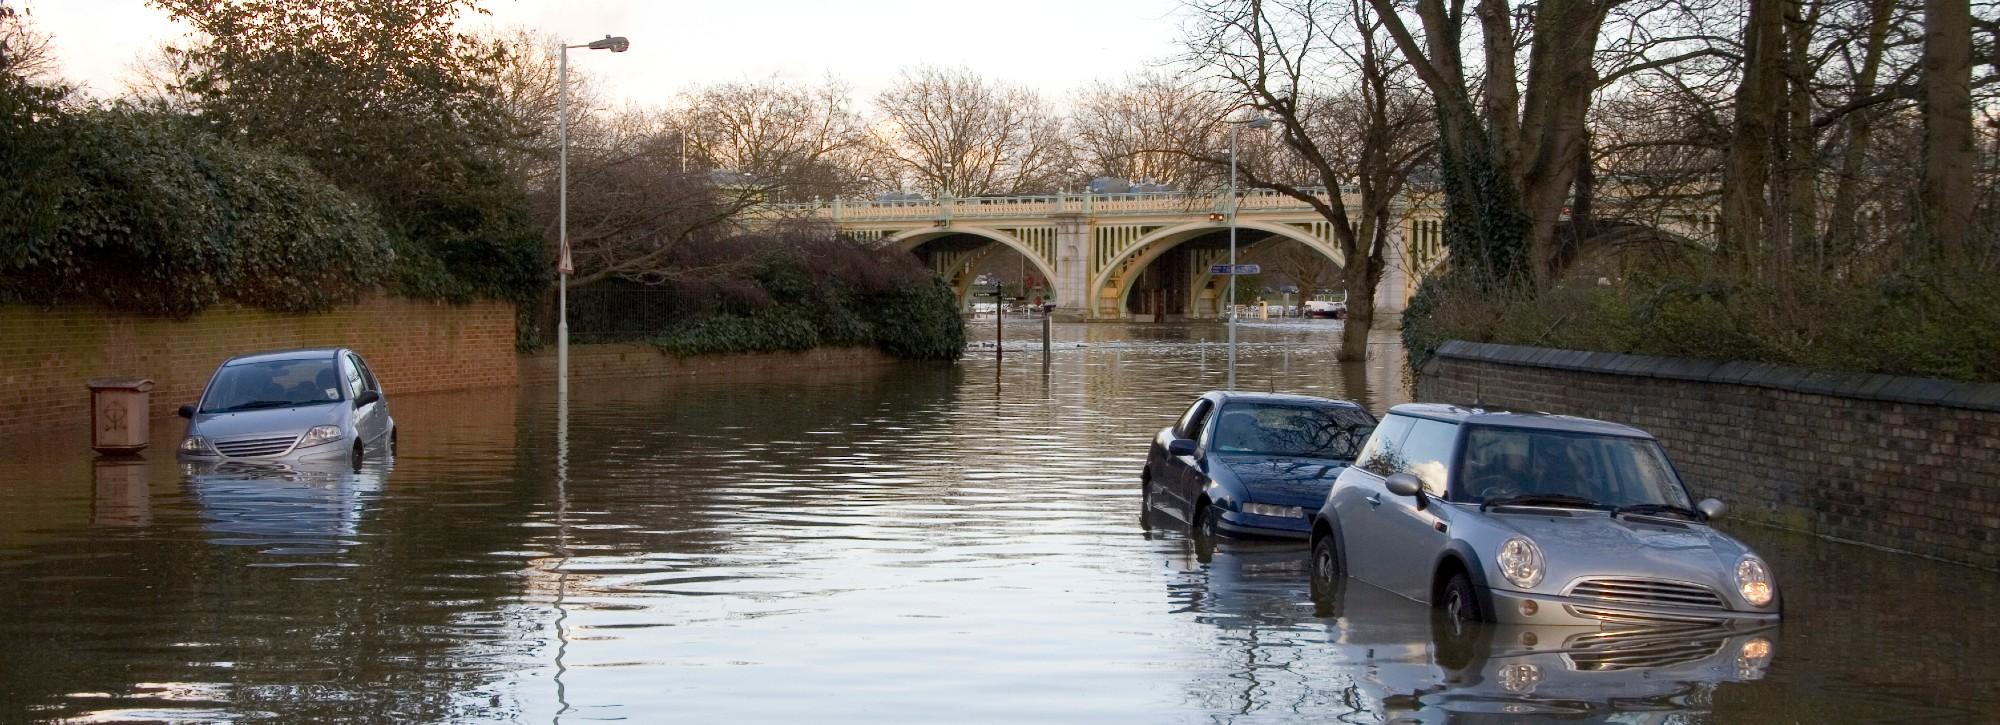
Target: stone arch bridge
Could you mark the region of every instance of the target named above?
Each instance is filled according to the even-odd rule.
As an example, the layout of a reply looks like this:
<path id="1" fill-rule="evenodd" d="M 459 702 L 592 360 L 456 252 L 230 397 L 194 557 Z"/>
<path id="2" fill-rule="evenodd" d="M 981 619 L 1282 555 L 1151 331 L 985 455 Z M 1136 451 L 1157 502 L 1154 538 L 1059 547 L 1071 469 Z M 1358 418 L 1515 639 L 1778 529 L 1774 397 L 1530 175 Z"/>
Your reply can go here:
<path id="1" fill-rule="evenodd" d="M 1146 303 L 1166 317 L 1205 319 L 1222 316 L 1227 278 L 1209 274 L 1210 264 L 1227 263 L 1228 195 L 1172 192 L 1145 194 L 1063 194 L 1042 196 L 980 197 L 858 202 L 847 201 L 767 207 L 766 215 L 824 220 L 853 238 L 901 247 L 922 257 L 966 299 L 976 272 L 989 256 L 1006 249 L 1019 253 L 1054 288 L 1057 320 L 1117 320 L 1133 318 L 1133 290 L 1144 284 L 1156 300 Z M 1304 202 L 1269 190 L 1244 191 L 1235 219 L 1239 260 L 1265 245 L 1295 242 L 1344 267 L 1344 259 L 1329 224 Z M 1376 297 L 1378 314 L 1399 315 L 1422 276 L 1443 258 L 1442 231 L 1437 212 L 1426 206 L 1400 207 Z"/>

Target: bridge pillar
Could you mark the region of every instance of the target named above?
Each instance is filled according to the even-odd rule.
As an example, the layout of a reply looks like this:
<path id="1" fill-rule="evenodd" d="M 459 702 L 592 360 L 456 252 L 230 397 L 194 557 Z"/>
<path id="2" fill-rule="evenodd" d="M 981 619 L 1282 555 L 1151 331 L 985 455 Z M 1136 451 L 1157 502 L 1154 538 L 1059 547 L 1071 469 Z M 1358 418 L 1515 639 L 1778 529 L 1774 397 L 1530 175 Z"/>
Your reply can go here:
<path id="1" fill-rule="evenodd" d="M 1095 299 L 1089 287 L 1090 222 L 1084 214 L 1053 214 L 1056 227 L 1055 289 L 1057 305 L 1052 314 L 1056 320 L 1070 322 L 1088 320 Z"/>
<path id="2" fill-rule="evenodd" d="M 1380 327 L 1396 329 L 1401 327 L 1402 318 L 1411 292 L 1410 287 L 1411 278 L 1406 247 L 1405 228 L 1409 222 L 1403 208 L 1392 208 L 1390 217 L 1395 220 L 1390 227 L 1383 252 L 1384 269 L 1375 294 L 1375 324 Z"/>

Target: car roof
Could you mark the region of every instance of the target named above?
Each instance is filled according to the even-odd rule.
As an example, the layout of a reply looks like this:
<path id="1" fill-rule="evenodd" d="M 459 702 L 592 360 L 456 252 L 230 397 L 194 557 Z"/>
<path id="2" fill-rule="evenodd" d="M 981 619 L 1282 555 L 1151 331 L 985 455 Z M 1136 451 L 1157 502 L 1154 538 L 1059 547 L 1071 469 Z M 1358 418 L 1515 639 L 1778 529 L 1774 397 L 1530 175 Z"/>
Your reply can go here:
<path id="1" fill-rule="evenodd" d="M 1286 393 L 1267 393 L 1236 391 L 1211 391 L 1205 395 L 1217 398 L 1221 402 L 1252 402 L 1294 404 L 1309 404 L 1330 405 L 1339 407 L 1362 408 L 1359 404 L 1352 401 Z"/>
<path id="2" fill-rule="evenodd" d="M 234 356 L 224 362 L 223 366 L 254 363 L 326 358 L 333 358 L 346 348 L 322 347 L 256 352 Z"/>
<path id="3" fill-rule="evenodd" d="M 1522 412 L 1463 407 L 1445 404 L 1425 403 L 1411 403 L 1394 406 L 1388 414 L 1412 416 L 1462 424 L 1582 433 L 1652 439 L 1652 435 L 1643 430 L 1623 424 L 1587 418 L 1538 412 Z"/>

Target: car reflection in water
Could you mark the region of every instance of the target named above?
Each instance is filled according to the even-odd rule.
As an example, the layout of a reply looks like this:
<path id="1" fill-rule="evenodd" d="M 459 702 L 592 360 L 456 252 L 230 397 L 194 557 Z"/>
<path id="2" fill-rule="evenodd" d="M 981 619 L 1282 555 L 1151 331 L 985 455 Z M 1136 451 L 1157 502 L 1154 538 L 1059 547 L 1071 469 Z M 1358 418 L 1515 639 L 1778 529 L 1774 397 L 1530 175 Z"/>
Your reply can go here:
<path id="1" fill-rule="evenodd" d="M 1202 564 L 1192 551 L 1168 561 L 1177 574 L 1169 592 L 1179 609 L 1195 612 L 1197 621 L 1218 628 L 1218 641 L 1231 651 L 1214 655 L 1223 670 L 1201 677 L 1191 694 L 1210 708 L 1252 714 L 1326 715 L 1341 709 L 1377 722 L 1460 722 L 1550 720 L 1638 723 L 1687 721 L 1708 716 L 1720 685 L 1762 679 L 1775 652 L 1776 625 L 1753 629 L 1708 627 L 1645 628 L 1503 625 L 1454 621 L 1422 605 L 1371 586 L 1350 582 L 1315 591 L 1301 574 L 1306 557 L 1294 548 L 1223 544 Z"/>
<path id="2" fill-rule="evenodd" d="M 273 464 L 183 460 L 182 465 L 186 485 L 199 503 L 206 530 L 215 535 L 210 542 L 221 545 L 255 547 L 264 555 L 295 555 L 339 554 L 358 544 L 359 525 L 366 506 L 379 493 L 394 459 L 390 458 L 366 459 L 358 465 L 344 456 L 335 460 Z"/>

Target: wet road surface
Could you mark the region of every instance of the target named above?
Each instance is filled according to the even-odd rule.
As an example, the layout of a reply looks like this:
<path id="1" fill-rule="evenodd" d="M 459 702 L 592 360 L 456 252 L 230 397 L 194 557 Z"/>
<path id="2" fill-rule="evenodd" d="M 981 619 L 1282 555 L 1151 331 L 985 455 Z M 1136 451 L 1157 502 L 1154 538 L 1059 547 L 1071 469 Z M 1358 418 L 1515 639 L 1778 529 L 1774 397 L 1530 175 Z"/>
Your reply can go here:
<path id="1" fill-rule="evenodd" d="M 242 720 L 785 721 L 1428 722 L 1522 716 L 1639 722 L 1991 721 L 2000 717 L 1996 575 L 1746 526 L 1727 526 L 1772 560 L 1789 609 L 1782 627 L 1744 634 L 1606 638 L 1559 630 L 1439 632 L 1424 608 L 1355 584 L 1314 601 L 1299 548 L 1230 544 L 1206 558 L 1171 528 L 1140 528 L 1136 476 L 1146 441 L 1200 391 L 1223 383 L 1220 326 L 1057 326 L 1058 350 L 1044 374 L 1035 326 L 1011 319 L 1006 361 L 976 348 L 961 365 L 779 374 L 763 384 L 576 383 L 565 423 L 549 395 L 508 390 L 392 398 L 403 447 L 395 460 L 308 471 L 184 468 L 169 457 L 179 424 L 163 425 L 146 464 L 93 463 L 81 435 L 0 439 L 0 721 Z M 1332 323 L 1268 323 L 1246 327 L 1239 387 L 1351 397 L 1378 411 L 1405 398 L 1399 350 L 1388 335 L 1367 365 L 1335 365 Z"/>

